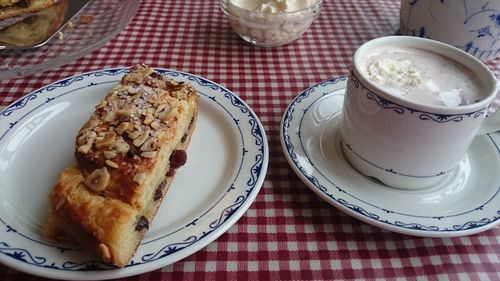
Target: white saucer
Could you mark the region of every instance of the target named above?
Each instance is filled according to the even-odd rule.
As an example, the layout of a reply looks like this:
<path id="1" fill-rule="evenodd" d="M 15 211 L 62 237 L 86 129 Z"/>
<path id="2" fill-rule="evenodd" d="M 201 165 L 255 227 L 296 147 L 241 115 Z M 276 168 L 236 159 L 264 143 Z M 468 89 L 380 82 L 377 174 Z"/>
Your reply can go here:
<path id="1" fill-rule="evenodd" d="M 280 139 L 284 153 L 290 165 L 303 182 L 324 200 L 350 215 L 368 223 L 384 229 L 410 235 L 430 237 L 449 237 L 475 234 L 497 226 L 500 222 L 500 132 L 476 137 L 459 167 L 433 188 L 415 191 L 407 191 L 391 188 L 369 179 L 360 174 L 347 163 L 341 150 L 337 126 L 343 101 L 347 77 L 340 77 L 310 87 L 295 98 L 284 113 L 280 129 Z"/>

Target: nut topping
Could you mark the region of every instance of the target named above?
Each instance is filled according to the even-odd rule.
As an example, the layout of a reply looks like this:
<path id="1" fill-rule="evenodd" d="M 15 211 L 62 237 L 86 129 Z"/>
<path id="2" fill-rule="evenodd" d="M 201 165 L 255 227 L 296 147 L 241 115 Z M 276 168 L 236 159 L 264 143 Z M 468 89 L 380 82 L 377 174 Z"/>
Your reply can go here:
<path id="1" fill-rule="evenodd" d="M 81 144 L 78 148 L 78 152 L 84 153 L 85 154 L 89 152 L 94 142 L 97 137 L 97 134 L 93 131 L 89 131 L 91 132 L 87 132 L 87 134 L 82 136 L 78 139 L 78 143 Z"/>
<path id="2" fill-rule="evenodd" d="M 127 122 L 123 122 L 118 125 L 118 126 L 115 130 L 117 133 L 121 135 L 124 132 L 129 128 L 129 124 L 131 123 Z"/>
<path id="3" fill-rule="evenodd" d="M 115 157 L 116 157 L 117 153 L 116 155 L 116 152 L 112 151 L 107 150 L 109 151 L 104 151 L 103 153 L 105 158 L 107 159 L 111 159 Z"/>
<path id="4" fill-rule="evenodd" d="M 98 251 L 100 255 L 105 261 L 109 261 L 111 260 L 111 256 L 109 248 L 105 244 L 101 243 L 98 246 Z"/>
<path id="5" fill-rule="evenodd" d="M 160 128 L 160 124 L 157 120 L 153 122 L 150 124 L 150 127 L 155 130 L 158 130 L 156 129 Z"/>
<path id="6" fill-rule="evenodd" d="M 149 137 L 150 130 L 148 129 L 144 132 L 138 137 L 133 141 L 134 146 L 138 147 L 142 145 Z"/>
<path id="7" fill-rule="evenodd" d="M 143 144 L 140 148 L 141 151 L 153 151 L 157 149 L 158 147 L 157 139 L 153 137 L 151 137 L 143 143 Z"/>
<path id="8" fill-rule="evenodd" d="M 166 111 L 168 111 L 167 104 L 164 103 L 159 105 L 158 106 L 155 111 L 154 114 L 154 116 L 158 116 L 161 112 Z"/>
<path id="9" fill-rule="evenodd" d="M 110 112 L 106 112 L 104 118 L 103 116 L 103 121 L 107 122 L 111 122 L 115 120 L 116 118 L 115 112 L 111 111 Z"/>
<path id="10" fill-rule="evenodd" d="M 153 104 L 157 104 L 159 102 L 158 95 L 156 94 L 152 94 L 154 95 L 151 95 L 148 101 L 149 103 Z"/>
<path id="11" fill-rule="evenodd" d="M 144 121 L 142 122 L 146 125 L 150 125 L 154 120 L 154 116 L 150 113 L 148 112 L 145 117 Z"/>
<path id="12" fill-rule="evenodd" d="M 168 111 L 167 111 L 159 116 L 160 119 L 165 122 L 176 118 L 176 117 L 180 112 L 180 110 L 182 110 L 179 106 L 178 108 L 174 108 Z"/>
<path id="13" fill-rule="evenodd" d="M 116 111 L 116 115 L 119 117 L 125 117 L 123 116 L 127 117 L 133 114 L 133 109 L 131 108 L 122 109 L 124 108 L 121 109 Z"/>
<path id="14" fill-rule="evenodd" d="M 120 154 L 125 155 L 129 149 L 130 148 L 129 144 L 124 141 L 122 137 L 121 136 L 118 140 L 113 143 L 113 149 L 116 150 L 117 153 L 122 153 Z"/>
<path id="15" fill-rule="evenodd" d="M 146 152 L 142 152 L 140 155 L 145 158 L 152 158 L 156 157 L 157 153 L 157 151 L 144 151 Z"/>
<path id="16" fill-rule="evenodd" d="M 142 172 L 141 172 L 139 173 L 138 173 L 134 176 L 133 181 L 139 184 L 142 184 L 146 178 L 146 174 Z"/>
<path id="17" fill-rule="evenodd" d="M 104 137 L 100 137 L 96 138 L 95 145 L 96 148 L 99 149 L 105 148 L 111 146 L 114 142 L 116 138 L 117 135 L 116 134 L 114 131 L 110 131 L 110 132 L 105 133 Z"/>
<path id="18" fill-rule="evenodd" d="M 128 137 L 133 140 L 134 140 L 140 136 L 141 134 L 141 132 L 139 131 L 133 131 L 128 133 Z"/>
<path id="19" fill-rule="evenodd" d="M 118 164 L 110 160 L 106 160 L 105 163 L 109 166 L 113 168 L 117 168 L 119 167 Z"/>
<path id="20" fill-rule="evenodd" d="M 110 175 L 106 167 L 104 167 L 100 169 L 96 169 L 89 175 L 88 175 L 85 181 L 85 184 L 95 192 L 99 192 L 105 190 L 107 185 L 108 185 L 110 179 Z"/>

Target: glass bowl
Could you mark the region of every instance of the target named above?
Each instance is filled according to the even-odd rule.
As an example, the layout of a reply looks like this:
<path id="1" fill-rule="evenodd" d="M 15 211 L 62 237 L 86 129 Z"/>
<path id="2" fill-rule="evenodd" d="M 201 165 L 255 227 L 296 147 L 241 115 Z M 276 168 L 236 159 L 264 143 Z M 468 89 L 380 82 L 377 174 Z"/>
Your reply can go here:
<path id="1" fill-rule="evenodd" d="M 221 0 L 220 5 L 234 31 L 244 40 L 254 45 L 262 47 L 276 47 L 288 44 L 296 40 L 309 28 L 312 23 L 318 16 L 320 12 L 322 4 L 322 0 L 312 1 L 310 6 L 293 12 L 263 12 L 247 9 L 236 4 L 236 0 Z"/>

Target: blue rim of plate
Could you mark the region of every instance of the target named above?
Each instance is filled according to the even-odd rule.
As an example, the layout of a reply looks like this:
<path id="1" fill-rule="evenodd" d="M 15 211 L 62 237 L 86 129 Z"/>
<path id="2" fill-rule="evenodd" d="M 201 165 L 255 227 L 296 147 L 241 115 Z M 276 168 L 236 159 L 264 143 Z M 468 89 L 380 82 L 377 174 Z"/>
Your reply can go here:
<path id="1" fill-rule="evenodd" d="M 482 210 L 488 204 L 494 201 L 500 194 L 500 185 L 494 194 L 484 204 L 466 212 L 461 213 L 448 216 L 422 216 L 409 214 L 393 211 L 383 207 L 375 205 L 367 201 L 353 195 L 345 188 L 338 185 L 324 175 L 311 161 L 307 161 L 324 180 L 319 179 L 306 170 L 300 163 L 297 151 L 302 150 L 307 155 L 303 146 L 300 133 L 295 137 L 300 139 L 301 148 L 296 149 L 291 139 L 290 124 L 294 118 L 294 114 L 297 106 L 303 102 L 308 106 L 298 113 L 301 127 L 306 112 L 317 102 L 324 97 L 335 91 L 344 89 L 347 83 L 348 77 L 344 76 L 324 81 L 311 86 L 295 97 L 284 112 L 280 127 L 280 139 L 285 155 L 292 168 L 308 187 L 312 188 L 314 192 L 336 207 L 368 223 L 376 225 L 387 225 L 391 230 L 403 233 L 424 236 L 426 233 L 433 237 L 441 237 L 435 233 L 448 233 L 456 232 L 456 236 L 471 230 L 471 234 L 479 232 L 474 230 L 496 225 L 500 220 L 500 208 L 493 217 L 486 217 L 479 220 L 465 222 L 459 225 L 453 225 L 453 227 L 440 227 L 436 225 L 426 225 L 414 222 L 394 221 L 384 218 L 383 214 L 394 214 L 416 219 L 421 218 L 433 219 L 439 221 L 445 218 L 450 217 L 459 216 L 474 211 Z M 361 206 L 341 197 L 345 195 L 365 204 L 378 209 L 378 214 L 368 211 Z M 500 155 L 500 145 L 488 133 L 488 138 L 494 145 Z M 333 186 L 333 192 L 324 186 L 324 181 Z"/>
<path id="2" fill-rule="evenodd" d="M 240 98 L 225 88 L 205 78 L 184 72 L 160 68 L 154 68 L 157 72 L 169 78 L 189 81 L 194 86 L 201 98 L 218 106 L 228 115 L 235 126 L 237 126 L 242 147 L 242 159 L 235 176 L 227 186 L 226 192 L 207 210 L 197 218 L 193 218 L 192 222 L 161 237 L 154 240 L 158 240 L 196 225 L 196 222 L 215 209 L 221 210 L 217 219 L 209 224 L 209 228 L 204 230 L 200 236 L 188 235 L 181 241 L 177 241 L 163 246 L 155 252 L 145 254 L 140 257 L 135 257 L 124 269 L 128 269 L 156 261 L 192 247 L 198 250 L 216 239 L 221 235 L 241 217 L 256 197 L 263 183 L 267 170 L 269 150 L 265 131 L 259 119 L 250 107 Z M 120 67 L 89 72 L 63 79 L 45 86 L 26 95 L 0 111 L 0 120 L 9 124 L 7 129 L 0 132 L 0 143 L 10 130 L 15 130 L 18 123 L 46 105 L 75 91 L 103 84 L 116 84 L 129 69 L 128 67 Z M 38 241 L 12 227 L 0 215 L 0 233 L 12 233 L 19 236 L 21 245 L 10 245 L 3 240 L 0 234 L 0 261 L 4 261 L 18 270 L 25 271 L 22 264 L 59 271 L 85 272 L 96 271 L 122 270 L 97 260 L 90 260 L 77 263 L 70 261 L 62 263 L 56 263 L 48 257 L 38 256 L 33 254 L 22 246 L 23 239 L 27 239 L 45 246 L 56 248 L 62 252 L 81 249 L 62 248 L 56 245 L 50 245 L 42 241 Z M 233 196 L 235 200 L 228 205 L 220 206 L 225 203 L 224 197 L 232 192 L 241 192 Z M 130 272 L 129 274 L 106 275 L 105 279 L 134 275 L 139 273 Z M 91 79 L 105 76 L 118 77 L 95 83 Z M 71 88 L 65 92 L 65 88 L 74 85 L 77 81 L 83 84 L 77 88 Z M 62 278 L 62 277 L 44 273 L 39 276 Z M 11 118 L 12 113 L 21 113 L 19 118 Z M 213 232 L 221 230 L 215 237 L 209 237 Z M 250 166 L 249 170 L 242 170 L 243 166 Z M 179 257 L 174 262 L 195 252 Z M 159 265 L 159 267 L 165 266 L 171 263 Z"/>

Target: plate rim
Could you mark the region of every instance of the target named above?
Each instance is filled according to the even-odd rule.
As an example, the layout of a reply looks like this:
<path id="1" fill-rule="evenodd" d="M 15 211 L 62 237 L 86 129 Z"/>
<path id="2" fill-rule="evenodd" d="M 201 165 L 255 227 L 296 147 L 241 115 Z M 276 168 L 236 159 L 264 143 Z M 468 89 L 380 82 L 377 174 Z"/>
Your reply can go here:
<path id="1" fill-rule="evenodd" d="M 224 118 L 233 124 L 235 129 L 242 132 L 242 136 L 237 138 L 243 147 L 247 146 L 252 148 L 257 159 L 242 159 L 241 168 L 244 164 L 251 167 L 249 173 L 251 182 L 248 186 L 252 185 L 251 189 L 243 188 L 235 197 L 241 197 L 246 191 L 246 198 L 222 220 L 224 213 L 230 207 L 218 208 L 223 213 L 218 213 L 221 219 L 217 223 L 215 228 L 190 245 L 176 252 L 177 256 L 171 262 L 168 256 L 162 258 L 168 262 L 161 262 L 162 257 L 149 263 L 135 264 L 130 264 L 126 267 L 119 269 L 115 268 L 100 270 L 74 270 L 54 269 L 46 266 L 42 267 L 14 258 L 2 250 L 2 244 L 0 240 L 0 262 L 17 270 L 43 277 L 72 280 L 121 278 L 146 272 L 170 265 L 198 251 L 214 241 L 236 223 L 246 212 L 254 201 L 263 185 L 267 172 L 269 157 L 269 147 L 265 129 L 257 115 L 250 106 L 234 93 L 221 85 L 203 77 L 186 72 L 166 68 L 154 67 L 159 73 L 170 78 L 180 75 L 192 82 L 195 88 L 207 102 L 216 103 L 224 113 Z M 55 96 L 46 93 L 59 88 L 69 90 L 57 95 L 57 97 L 73 92 L 70 86 L 75 81 L 88 81 L 91 87 L 95 79 L 93 75 L 99 74 L 117 78 L 113 81 L 119 81 L 123 73 L 127 72 L 131 67 L 114 67 L 90 71 L 63 78 L 32 91 L 16 100 L 0 110 L 0 118 L 8 116 L 15 111 L 24 112 L 30 109 L 27 105 L 30 100 L 36 99 L 40 95 L 40 102 L 43 106 L 43 98 Z M 247 118 L 251 130 L 244 132 L 237 118 Z M 33 112 L 37 112 L 39 105 L 24 115 L 21 119 Z M 253 143 L 244 144 L 244 137 L 253 139 Z M 228 180 L 227 185 L 236 182 L 237 176 Z M 0 141 L 9 131 L 12 126 L 0 135 Z M 219 103 L 216 98 L 224 99 L 226 106 Z M 208 87 L 206 91 L 213 91 L 207 94 L 203 94 L 203 87 Z M 0 225 L 7 225 L 0 216 Z"/>
<path id="2" fill-rule="evenodd" d="M 486 223 L 478 221 L 469 223 L 469 228 L 452 231 L 449 230 L 445 231 L 440 228 L 436 231 L 431 228 L 421 228 L 416 224 L 402 224 L 398 225 L 385 222 L 381 219 L 376 218 L 362 208 L 343 199 L 344 203 L 332 198 L 322 191 L 317 185 L 320 185 L 326 181 L 312 175 L 307 175 L 301 170 L 302 166 L 293 160 L 295 154 L 298 150 L 303 151 L 303 148 L 295 149 L 291 143 L 292 134 L 290 126 L 290 123 L 294 116 L 294 112 L 298 109 L 297 105 L 305 101 L 309 107 L 307 109 L 299 108 L 301 113 L 295 113 L 297 118 L 301 118 L 300 124 L 309 108 L 311 107 L 321 99 L 339 90 L 345 89 L 347 84 L 348 76 L 339 76 L 310 86 L 294 97 L 287 107 L 282 117 L 279 130 L 281 147 L 289 165 L 304 184 L 323 200 L 345 213 L 364 222 L 380 228 L 398 233 L 409 235 L 425 237 L 452 237 L 470 235 L 485 231 L 494 227 L 500 224 L 500 216 L 493 220 Z M 341 193 L 342 188 L 333 183 L 332 190 L 339 190 L 337 195 Z M 498 143 L 488 134 L 488 138 L 498 147 Z M 313 164 L 314 172 L 324 177 Z M 493 198 L 497 196 L 500 191 L 500 185 L 495 195 Z M 313 100 L 312 94 L 316 95 Z M 307 156 L 307 151 L 303 154 Z M 292 147 L 288 148 L 287 144 Z"/>

